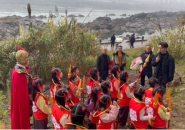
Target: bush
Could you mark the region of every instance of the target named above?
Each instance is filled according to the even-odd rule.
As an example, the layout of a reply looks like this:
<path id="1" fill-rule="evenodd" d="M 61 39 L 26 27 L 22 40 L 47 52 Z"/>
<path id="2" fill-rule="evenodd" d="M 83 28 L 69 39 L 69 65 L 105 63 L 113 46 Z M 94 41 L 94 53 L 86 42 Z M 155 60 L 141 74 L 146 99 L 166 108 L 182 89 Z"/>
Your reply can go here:
<path id="1" fill-rule="evenodd" d="M 30 23 L 29 29 L 28 33 L 24 34 L 20 25 L 20 34 L 21 34 L 20 38 L 9 38 L 5 41 L 1 42 L 0 47 L 0 80 L 0 84 L 5 87 L 7 81 L 6 79 L 12 78 L 7 75 L 11 73 L 12 69 L 16 62 L 15 55 L 17 50 L 16 45 L 18 45 L 24 48 L 28 51 L 29 55 L 29 67 L 31 68 L 31 72 L 33 76 L 40 75 L 38 76 L 46 80 L 50 79 L 50 73 L 53 66 L 61 68 L 62 71 L 65 77 L 67 75 L 70 63 L 74 65 L 78 66 L 81 71 L 81 74 L 85 74 L 87 68 L 88 72 L 89 67 L 95 65 L 94 61 L 97 56 L 101 53 L 99 46 L 95 45 L 98 41 L 97 33 L 92 32 L 88 32 L 77 27 L 76 21 L 73 17 L 70 21 L 67 17 L 61 22 L 58 22 L 58 26 L 56 27 L 51 19 L 48 19 L 48 24 L 44 26 L 44 25 L 40 26 L 33 30 L 32 27 L 32 23 Z"/>
<path id="2" fill-rule="evenodd" d="M 184 23 L 183 21 L 185 20 L 181 19 L 183 20 L 179 20 L 179 23 L 175 29 L 166 29 L 166 30 L 162 32 L 163 31 L 158 31 L 158 35 L 156 35 L 150 38 L 149 43 L 148 41 L 148 45 L 152 46 L 152 49 L 155 54 L 158 52 L 158 44 L 161 42 L 167 42 L 169 44 L 168 51 L 175 59 L 177 59 L 175 58 L 179 59 L 183 58 L 185 55 L 185 34 Z"/>

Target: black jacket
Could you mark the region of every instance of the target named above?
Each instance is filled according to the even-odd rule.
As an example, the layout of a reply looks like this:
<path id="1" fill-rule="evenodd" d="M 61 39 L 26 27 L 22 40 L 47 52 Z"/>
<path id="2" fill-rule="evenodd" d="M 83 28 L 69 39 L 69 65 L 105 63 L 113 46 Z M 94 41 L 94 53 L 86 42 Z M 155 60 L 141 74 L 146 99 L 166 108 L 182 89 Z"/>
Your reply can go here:
<path id="1" fill-rule="evenodd" d="M 148 62 L 146 67 L 144 69 L 142 74 L 145 75 L 152 75 L 152 64 L 151 63 L 154 56 L 152 50 L 150 53 L 150 57 L 149 62 Z M 144 54 L 143 52 L 140 57 L 142 58 L 143 64 L 144 64 L 147 57 L 145 56 L 146 52 L 145 50 Z"/>
<path id="2" fill-rule="evenodd" d="M 96 62 L 96 66 L 99 72 L 99 73 L 103 73 L 104 69 L 104 61 L 103 54 L 99 55 Z M 109 55 L 107 55 L 108 63 L 107 63 L 109 66 L 110 59 Z"/>
<path id="3" fill-rule="evenodd" d="M 135 41 L 135 36 L 132 35 L 130 38 L 130 42 L 134 43 Z"/>
<path id="4" fill-rule="evenodd" d="M 162 62 L 161 60 L 158 62 L 156 62 L 156 58 L 157 56 L 161 57 L 161 53 L 159 53 L 156 55 L 154 57 L 152 61 L 152 66 L 157 68 L 155 68 L 154 77 L 156 77 L 159 81 L 159 85 L 163 85 L 165 86 L 167 82 L 169 82 L 173 81 L 174 78 L 175 66 L 174 58 L 167 52 L 163 58 Z M 160 65 L 162 68 L 162 76 L 161 78 L 158 74 L 160 69 Z"/>
<path id="5" fill-rule="evenodd" d="M 116 37 L 114 36 L 111 37 L 111 42 L 114 43 L 116 39 Z"/>

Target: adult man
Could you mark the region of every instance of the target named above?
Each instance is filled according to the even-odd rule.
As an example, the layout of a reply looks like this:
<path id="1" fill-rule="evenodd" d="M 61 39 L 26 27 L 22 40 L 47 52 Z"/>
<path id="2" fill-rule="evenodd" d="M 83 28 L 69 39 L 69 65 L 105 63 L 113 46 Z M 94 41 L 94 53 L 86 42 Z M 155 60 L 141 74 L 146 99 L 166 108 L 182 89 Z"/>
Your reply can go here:
<path id="1" fill-rule="evenodd" d="M 107 49 L 105 48 L 102 49 L 102 54 L 98 56 L 96 64 L 96 66 L 99 72 L 100 77 L 100 81 L 105 80 L 106 80 L 108 73 L 109 68 L 109 64 L 110 58 L 108 54 L 107 56 Z"/>
<path id="2" fill-rule="evenodd" d="M 111 38 L 111 49 L 113 47 L 114 49 L 114 45 L 116 38 L 114 33 L 113 36 Z"/>
<path id="3" fill-rule="evenodd" d="M 145 61 L 149 54 L 150 54 L 150 58 L 148 63 L 147 64 L 147 65 L 144 69 L 141 75 L 141 85 L 144 86 L 145 84 L 145 76 L 147 76 L 149 78 L 153 77 L 152 76 L 152 67 L 151 63 L 154 56 L 152 50 L 151 52 L 151 47 L 149 46 L 147 46 L 145 52 L 141 54 L 140 58 L 141 57 L 144 65 Z"/>
<path id="4" fill-rule="evenodd" d="M 126 66 L 126 55 L 122 50 L 122 46 L 118 46 L 118 52 L 117 50 L 114 54 L 113 52 L 113 56 L 112 59 L 116 66 L 117 64 L 119 66 L 121 71 L 124 71 L 124 67 Z"/>
<path id="5" fill-rule="evenodd" d="M 16 52 L 16 57 L 17 63 L 14 67 L 12 71 L 11 86 L 11 128 L 14 129 L 30 129 L 30 109 L 29 105 L 33 104 L 32 103 L 32 101 L 30 97 L 29 96 L 29 92 L 31 95 L 32 91 L 32 89 L 31 76 L 27 73 L 29 73 L 29 68 L 25 66 L 28 62 L 28 53 L 22 48 L 18 46 L 17 46 L 20 50 Z"/>
<path id="6" fill-rule="evenodd" d="M 135 34 L 132 34 L 130 38 L 130 48 L 134 48 L 134 45 L 133 45 L 135 41 Z"/>
<path id="7" fill-rule="evenodd" d="M 161 85 L 165 87 L 165 88 L 171 85 L 172 83 L 173 78 L 174 80 L 175 65 L 174 58 L 167 52 L 168 44 L 165 42 L 161 42 L 158 47 L 159 49 L 159 53 L 155 56 L 154 57 L 152 61 L 152 66 L 155 67 L 154 77 L 158 79 L 159 81 L 159 85 Z"/>

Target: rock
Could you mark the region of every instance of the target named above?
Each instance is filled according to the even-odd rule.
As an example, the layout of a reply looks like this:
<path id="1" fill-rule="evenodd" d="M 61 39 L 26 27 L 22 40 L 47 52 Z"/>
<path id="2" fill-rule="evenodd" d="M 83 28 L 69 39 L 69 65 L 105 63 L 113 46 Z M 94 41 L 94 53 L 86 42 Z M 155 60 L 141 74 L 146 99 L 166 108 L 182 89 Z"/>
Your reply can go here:
<path id="1" fill-rule="evenodd" d="M 185 91 L 185 88 L 181 88 L 180 91 L 182 91 L 180 92 Z"/>
<path id="2" fill-rule="evenodd" d="M 39 15 L 39 16 L 36 17 L 40 19 L 45 19 L 47 17 L 43 15 Z"/>
<path id="3" fill-rule="evenodd" d="M 109 14 L 109 16 L 117 16 L 114 14 Z"/>
<path id="4" fill-rule="evenodd" d="M 71 14 L 67 16 L 70 17 L 78 17 L 76 16 L 72 14 Z"/>
<path id="5" fill-rule="evenodd" d="M 79 14 L 78 17 L 86 17 L 83 15 Z"/>
<path id="6" fill-rule="evenodd" d="M 121 14 L 123 15 L 119 15 L 122 16 L 128 16 L 125 14 Z"/>
<path id="7" fill-rule="evenodd" d="M 97 32 L 99 33 L 107 33 L 111 32 L 107 29 L 102 29 Z"/>
<path id="8" fill-rule="evenodd" d="M 156 31 L 152 30 L 149 30 L 147 33 L 150 35 L 154 33 Z"/>

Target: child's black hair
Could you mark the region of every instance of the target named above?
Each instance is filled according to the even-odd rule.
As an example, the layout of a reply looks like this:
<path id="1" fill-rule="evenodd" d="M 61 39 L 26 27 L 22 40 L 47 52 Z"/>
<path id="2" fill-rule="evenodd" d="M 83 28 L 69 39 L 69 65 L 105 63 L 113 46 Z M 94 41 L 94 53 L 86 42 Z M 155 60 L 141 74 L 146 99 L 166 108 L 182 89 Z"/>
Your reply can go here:
<path id="1" fill-rule="evenodd" d="M 52 84 L 56 83 L 54 84 L 58 83 L 56 84 L 61 84 L 58 78 L 57 77 L 57 73 L 60 73 L 60 69 L 58 68 L 54 68 L 53 70 L 52 68 L 51 75 L 52 79 L 50 87 Z M 53 82 L 54 80 L 54 83 Z"/>
<path id="2" fill-rule="evenodd" d="M 142 100 L 144 93 L 145 95 L 145 89 L 142 87 L 136 87 L 134 90 L 134 94 L 135 98 L 140 99 L 138 100 L 143 101 L 143 98 Z"/>
<path id="3" fill-rule="evenodd" d="M 76 77 L 77 79 L 77 75 L 73 74 L 72 73 L 70 79 L 71 83 Z"/>
<path id="4" fill-rule="evenodd" d="M 103 90 L 99 87 L 94 87 L 91 94 L 90 98 L 91 100 L 94 104 L 94 108 L 93 109 L 97 106 L 96 105 L 98 98 L 99 95 L 97 94 L 100 94 L 102 91 Z"/>
<path id="5" fill-rule="evenodd" d="M 118 70 L 119 72 L 119 66 L 118 65 L 114 65 L 112 68 L 112 73 L 111 71 L 112 76 L 111 74 L 111 80 L 115 79 L 114 78 L 114 77 L 117 78 L 118 77 L 117 72 Z M 114 75 L 114 76 L 113 77 L 113 75 Z"/>
<path id="6" fill-rule="evenodd" d="M 98 79 L 97 69 L 96 68 L 92 68 L 90 73 L 90 77 L 93 79 L 97 81 Z M 91 78 L 90 81 L 92 82 Z"/>
<path id="7" fill-rule="evenodd" d="M 159 86 L 155 88 L 154 89 L 152 93 L 153 98 L 154 97 L 157 91 L 158 93 L 159 94 L 163 97 L 166 91 L 166 90 L 163 86 Z M 162 100 L 159 96 L 159 100 L 162 104 L 163 102 L 163 98 Z"/>
<path id="8" fill-rule="evenodd" d="M 158 80 L 157 79 L 152 77 L 152 78 L 149 79 L 149 83 L 150 87 L 154 88 L 158 83 Z"/>
<path id="9" fill-rule="evenodd" d="M 44 85 L 45 85 L 45 81 L 42 79 L 36 79 L 33 84 L 33 101 L 35 101 L 35 99 L 37 92 L 41 92 L 38 90 L 38 85 L 39 83 L 41 88 L 43 84 Z"/>
<path id="10" fill-rule="evenodd" d="M 79 68 L 75 66 L 72 66 L 71 69 L 71 73 L 77 72 L 75 71 Z"/>
<path id="11" fill-rule="evenodd" d="M 120 75 L 120 86 L 124 85 L 122 84 L 127 84 L 127 77 L 128 73 L 126 72 L 121 72 Z"/>
<path id="12" fill-rule="evenodd" d="M 103 94 L 100 98 L 98 106 L 98 110 L 101 110 L 102 107 L 105 111 L 106 110 L 108 106 L 107 107 L 108 104 L 107 103 L 111 104 L 111 97 L 109 95 Z"/>
<path id="13" fill-rule="evenodd" d="M 63 85 L 62 88 L 66 88 L 68 91 L 72 88 L 68 85 Z"/>
<path id="14" fill-rule="evenodd" d="M 57 104 L 62 106 L 65 107 L 65 101 L 66 103 L 65 98 L 69 97 L 68 96 L 68 90 L 62 87 L 63 88 L 58 89 L 55 93 L 55 99 Z"/>
<path id="15" fill-rule="evenodd" d="M 101 85 L 102 90 L 104 94 L 110 95 L 110 91 L 109 93 L 108 88 L 110 88 L 110 86 L 111 86 L 109 81 L 103 81 Z"/>
<path id="16" fill-rule="evenodd" d="M 77 103 L 79 104 L 75 104 L 75 105 L 71 107 L 71 123 L 73 124 L 69 124 L 67 127 L 67 129 L 76 129 L 76 125 L 82 126 L 84 127 L 85 114 L 86 115 L 88 111 L 88 110 L 85 104 L 81 103 Z M 74 123 L 75 125 L 73 125 Z"/>

